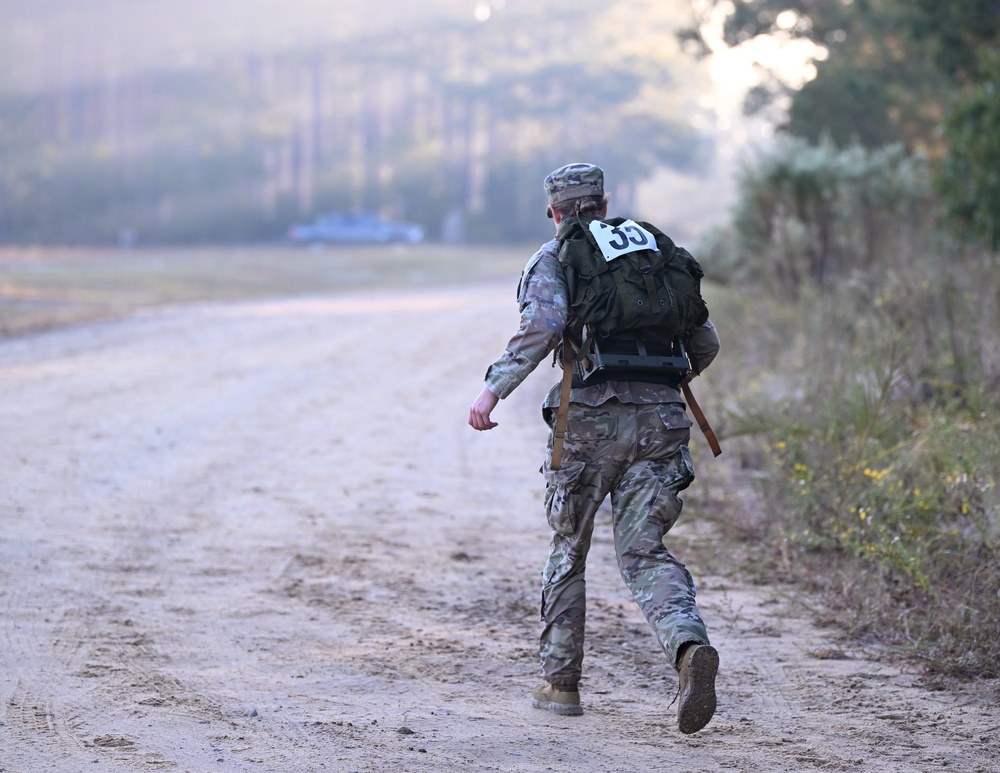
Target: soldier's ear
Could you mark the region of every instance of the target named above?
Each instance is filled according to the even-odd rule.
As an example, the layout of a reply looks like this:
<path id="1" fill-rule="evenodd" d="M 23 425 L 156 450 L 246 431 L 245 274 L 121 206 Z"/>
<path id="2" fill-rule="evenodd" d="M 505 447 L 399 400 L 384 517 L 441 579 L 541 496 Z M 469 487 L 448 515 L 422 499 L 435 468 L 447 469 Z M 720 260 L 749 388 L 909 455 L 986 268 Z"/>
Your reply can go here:
<path id="1" fill-rule="evenodd" d="M 553 212 L 551 208 L 552 207 L 547 207 L 546 212 L 546 217 L 552 220 L 553 216 Z"/>

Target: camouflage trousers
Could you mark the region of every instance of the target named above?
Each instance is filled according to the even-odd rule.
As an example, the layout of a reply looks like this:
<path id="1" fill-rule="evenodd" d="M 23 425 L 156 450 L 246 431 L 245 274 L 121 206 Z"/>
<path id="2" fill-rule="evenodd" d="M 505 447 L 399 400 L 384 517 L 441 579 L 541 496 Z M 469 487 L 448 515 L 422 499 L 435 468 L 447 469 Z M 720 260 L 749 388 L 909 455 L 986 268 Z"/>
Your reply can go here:
<path id="1" fill-rule="evenodd" d="M 546 479 L 545 511 L 552 533 L 548 561 L 542 573 L 542 623 L 540 653 L 543 678 L 554 685 L 575 686 L 581 677 L 585 634 L 585 568 L 598 508 L 610 494 L 614 543 L 621 575 L 673 664 L 680 646 L 687 642 L 708 643 L 708 634 L 695 602 L 695 586 L 689 571 L 665 547 L 663 539 L 680 514 L 683 505 L 678 495 L 695 477 L 688 446 L 691 423 L 681 403 L 634 405 L 611 401 L 596 407 L 570 404 L 562 464 L 559 470 L 550 470 L 552 431 L 546 461 L 542 469 Z"/>

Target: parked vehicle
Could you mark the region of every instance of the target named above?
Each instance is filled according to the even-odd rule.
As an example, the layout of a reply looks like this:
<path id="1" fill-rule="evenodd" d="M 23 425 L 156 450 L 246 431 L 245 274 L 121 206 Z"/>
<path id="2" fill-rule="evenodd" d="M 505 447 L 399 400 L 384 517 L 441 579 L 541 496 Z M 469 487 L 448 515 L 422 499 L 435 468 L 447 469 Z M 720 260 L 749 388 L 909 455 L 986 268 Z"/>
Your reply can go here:
<path id="1" fill-rule="evenodd" d="M 292 242 L 301 243 L 381 244 L 395 243 L 418 244 L 424 239 L 424 228 L 418 224 L 387 219 L 372 213 L 333 213 L 319 216 L 312 223 L 292 225 L 288 232 L 288 237 Z"/>

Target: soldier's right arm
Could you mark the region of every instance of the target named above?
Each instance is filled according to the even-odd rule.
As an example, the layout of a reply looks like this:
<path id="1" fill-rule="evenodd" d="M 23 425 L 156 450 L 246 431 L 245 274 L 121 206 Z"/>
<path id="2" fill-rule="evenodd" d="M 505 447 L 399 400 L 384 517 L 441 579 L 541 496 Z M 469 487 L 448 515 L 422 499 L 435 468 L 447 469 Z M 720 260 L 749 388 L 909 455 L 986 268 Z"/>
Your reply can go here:
<path id="1" fill-rule="evenodd" d="M 499 425 L 491 419 L 492 411 L 498 403 L 499 399 L 490 389 L 488 386 L 484 386 L 482 390 L 475 400 L 470 408 L 469 425 L 480 431 L 492 429 Z"/>
<path id="2" fill-rule="evenodd" d="M 547 250 L 547 244 L 525 272 L 519 294 L 519 302 L 521 313 L 519 329 L 510 339 L 504 352 L 489 368 L 486 375 L 486 385 L 500 399 L 507 397 L 553 350 L 559 343 L 567 323 L 568 311 L 566 283 L 555 249 Z"/>

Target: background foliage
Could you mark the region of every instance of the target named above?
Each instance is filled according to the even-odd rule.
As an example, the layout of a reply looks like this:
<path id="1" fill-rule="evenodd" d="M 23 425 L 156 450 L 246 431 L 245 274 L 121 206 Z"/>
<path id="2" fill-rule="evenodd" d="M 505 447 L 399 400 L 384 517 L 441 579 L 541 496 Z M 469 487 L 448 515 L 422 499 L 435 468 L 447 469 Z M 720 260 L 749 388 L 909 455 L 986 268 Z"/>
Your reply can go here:
<path id="1" fill-rule="evenodd" d="M 1000 39 L 1000 7 L 992 0 L 962 0 L 945 4 L 930 0 L 780 0 L 706 0 L 700 7 L 726 10 L 723 37 L 732 46 L 762 35 L 808 40 L 817 46 L 816 77 L 796 91 L 772 73 L 748 94 L 746 110 L 761 110 L 783 98 L 789 105 L 780 129 L 814 144 L 826 140 L 841 148 L 857 145 L 871 149 L 898 142 L 909 152 L 922 150 L 933 163 L 935 178 L 952 225 L 963 240 L 973 236 L 997 248 L 996 220 L 1000 215 L 1000 175 L 994 173 L 995 149 L 1000 143 L 1000 72 L 996 53 Z"/>
<path id="2" fill-rule="evenodd" d="M 701 253 L 710 272 L 733 283 L 722 309 L 741 336 L 735 352 L 748 379 L 733 399 L 730 434 L 766 442 L 764 455 L 743 446 L 743 460 L 764 498 L 763 513 L 734 510 L 731 524 L 751 542 L 755 567 L 806 581 L 824 593 L 832 619 L 863 639 L 898 646 L 938 675 L 1000 678 L 1000 646 L 992 632 L 1000 629 L 1000 513 L 996 487 L 1000 472 L 995 446 L 1000 426 L 1000 277 L 996 220 L 1000 215 L 1000 70 L 997 57 L 1000 5 L 983 0 L 949 3 L 861 0 L 830 2 L 754 0 L 729 5 L 725 34 L 732 44 L 769 31 L 820 43 L 816 78 L 799 91 L 789 91 L 771 78 L 751 96 L 751 107 L 783 96 L 789 106 L 778 143 L 749 161 L 740 174 L 740 196 L 729 225 L 712 236 Z M 769 562 L 760 562 L 759 544 L 770 545 Z"/>
<path id="3" fill-rule="evenodd" d="M 257 20 L 285 21 L 296 12 L 315 20 L 316 32 L 303 21 L 291 37 L 248 26 L 269 2 L 201 4 L 231 15 L 207 16 L 196 2 L 151 3 L 161 14 L 145 16 L 127 3 L 53 0 L 36 9 L 25 5 L 0 29 L 0 41 L 22 53 L 0 79 L 0 242 L 76 243 L 139 239 L 146 242 L 279 239 L 292 221 L 330 210 L 371 210 L 420 222 L 435 239 L 447 217 L 461 236 L 482 241 L 531 241 L 547 233 L 541 178 L 566 160 L 586 158 L 613 170 L 615 201 L 627 207 L 638 184 L 662 167 L 694 171 L 711 159 L 712 146 L 691 127 L 705 71 L 682 54 L 675 32 L 680 19 L 688 18 L 684 2 L 552 0 L 541 3 L 433 2 L 416 6 L 392 0 L 324 5 L 296 0 L 284 11 Z M 164 44 L 147 27 L 160 23 L 171 45 L 155 55 L 127 41 L 138 34 L 156 51 Z M 217 41 L 197 21 L 217 25 Z"/>

